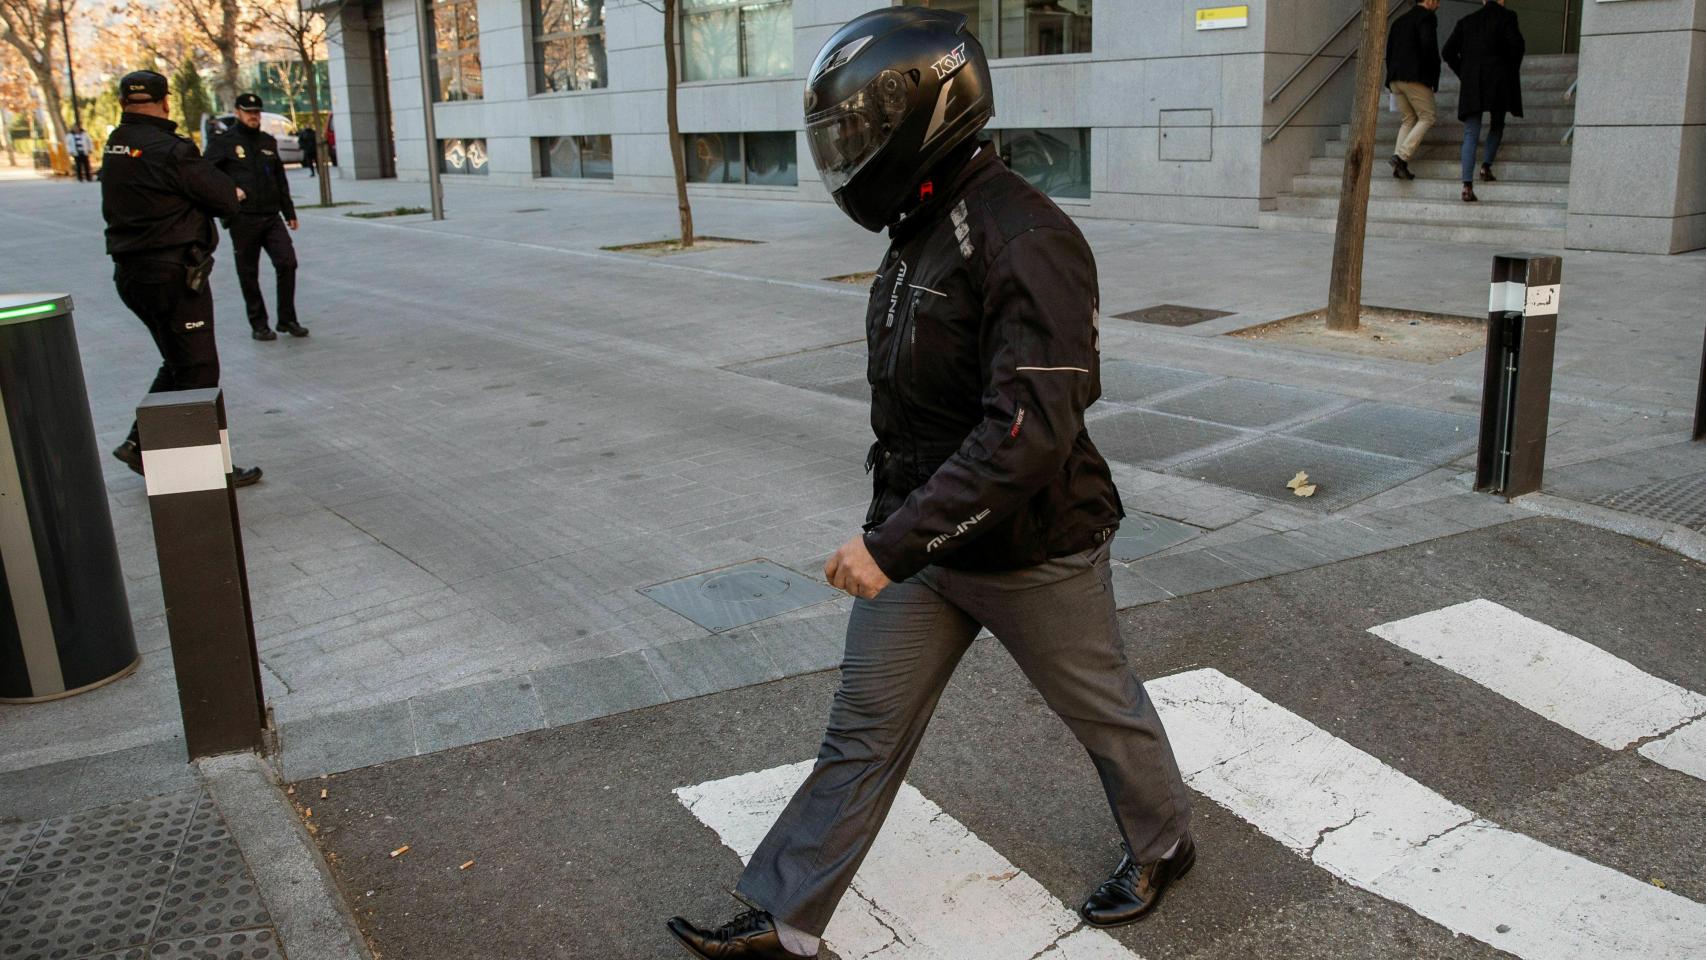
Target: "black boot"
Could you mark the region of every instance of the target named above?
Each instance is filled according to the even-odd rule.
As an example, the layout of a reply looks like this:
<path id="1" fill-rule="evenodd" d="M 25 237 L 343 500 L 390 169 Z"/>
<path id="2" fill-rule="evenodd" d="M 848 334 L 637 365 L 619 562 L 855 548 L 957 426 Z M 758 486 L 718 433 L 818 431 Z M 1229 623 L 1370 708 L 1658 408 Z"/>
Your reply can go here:
<path id="1" fill-rule="evenodd" d="M 123 462 L 134 472 L 139 475 L 144 475 L 143 462 L 139 442 L 128 439 L 112 451 L 113 456 Z"/>
<path id="2" fill-rule="evenodd" d="M 800 960 L 782 946 L 773 918 L 767 912 L 753 910 L 741 914 L 728 923 L 711 930 L 701 929 L 682 917 L 674 917 L 667 921 L 667 928 L 689 951 L 706 960 Z"/>
<path id="3" fill-rule="evenodd" d="M 252 328 L 252 339 L 259 341 L 273 341 L 277 339 L 277 334 L 271 329 L 263 327 Z"/>
<path id="4" fill-rule="evenodd" d="M 277 327 L 278 332 L 286 333 L 293 337 L 304 338 L 310 335 L 309 329 L 303 326 L 299 322 L 293 321 L 279 323 Z"/>
<path id="5" fill-rule="evenodd" d="M 1196 854 L 1193 838 L 1187 834 L 1179 842 L 1171 856 L 1140 866 L 1134 862 L 1128 849 L 1121 845 L 1125 852 L 1113 875 L 1092 893 L 1080 910 L 1080 915 L 1089 925 L 1102 928 L 1126 925 L 1142 919 L 1159 904 L 1171 883 L 1186 874 L 1195 863 Z"/>
<path id="6" fill-rule="evenodd" d="M 259 466 L 245 468 L 241 467 L 232 467 L 231 480 L 233 487 L 241 487 L 256 484 L 262 477 L 262 471 Z"/>

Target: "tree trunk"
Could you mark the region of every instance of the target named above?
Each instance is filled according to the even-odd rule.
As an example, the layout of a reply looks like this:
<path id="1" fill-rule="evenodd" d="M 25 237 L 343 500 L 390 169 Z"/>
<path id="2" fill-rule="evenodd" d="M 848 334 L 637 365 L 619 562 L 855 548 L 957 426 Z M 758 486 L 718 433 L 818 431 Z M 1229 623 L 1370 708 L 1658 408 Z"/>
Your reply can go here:
<path id="1" fill-rule="evenodd" d="M 666 60 L 666 102 L 667 128 L 672 159 L 680 220 L 680 241 L 683 247 L 692 247 L 695 242 L 692 215 L 687 189 L 685 155 L 679 127 L 677 104 L 678 78 L 678 65 L 675 41 L 677 0 L 663 0 L 664 36 L 664 49 Z"/>
<path id="2" fill-rule="evenodd" d="M 221 11 L 220 32 L 215 44 L 220 58 L 220 71 L 216 87 L 221 101 L 220 108 L 227 111 L 232 110 L 238 90 L 239 72 L 238 50 L 239 42 L 238 34 L 240 15 L 239 0 L 220 0 Z"/>
<path id="3" fill-rule="evenodd" d="M 1353 331 L 1359 328 L 1363 263 L 1369 192 L 1384 52 L 1388 0 L 1362 0 L 1362 26 L 1349 135 L 1339 198 L 1326 321 L 1329 330 Z"/>
<path id="4" fill-rule="evenodd" d="M 17 167 L 17 163 L 12 140 L 9 130 L 10 126 L 10 115 L 3 105 L 0 105 L 0 139 L 3 143 L 7 156 L 9 166 Z"/>
<path id="5" fill-rule="evenodd" d="M 333 201 L 328 175 L 327 150 L 324 139 L 325 131 L 319 127 L 319 120 L 321 116 L 318 84 L 311 53 L 307 47 L 299 45 L 299 55 L 306 72 L 306 83 L 312 118 L 311 123 L 316 133 L 316 155 L 315 162 L 321 206 L 329 207 Z"/>
<path id="6" fill-rule="evenodd" d="M 48 115 L 53 135 L 56 141 L 63 144 L 68 131 L 63 112 L 63 101 L 56 84 L 51 57 L 51 46 L 45 50 L 42 61 L 26 58 L 38 87 L 42 100 L 42 105 Z"/>

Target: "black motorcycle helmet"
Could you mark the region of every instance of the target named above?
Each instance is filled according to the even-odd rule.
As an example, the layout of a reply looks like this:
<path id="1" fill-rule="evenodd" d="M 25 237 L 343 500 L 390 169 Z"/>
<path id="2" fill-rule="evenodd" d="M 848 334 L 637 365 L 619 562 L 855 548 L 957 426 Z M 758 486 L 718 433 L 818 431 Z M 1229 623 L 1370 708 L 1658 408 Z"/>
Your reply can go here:
<path id="1" fill-rule="evenodd" d="M 805 121 L 808 142 L 821 177 L 840 208 L 861 226 L 876 232 L 898 220 L 916 199 L 919 187 L 935 166 L 955 148 L 974 136 L 993 115 L 992 82 L 984 52 L 961 13 L 915 7 L 892 7 L 866 13 L 845 25 L 828 40 L 811 67 L 805 95 Z"/>

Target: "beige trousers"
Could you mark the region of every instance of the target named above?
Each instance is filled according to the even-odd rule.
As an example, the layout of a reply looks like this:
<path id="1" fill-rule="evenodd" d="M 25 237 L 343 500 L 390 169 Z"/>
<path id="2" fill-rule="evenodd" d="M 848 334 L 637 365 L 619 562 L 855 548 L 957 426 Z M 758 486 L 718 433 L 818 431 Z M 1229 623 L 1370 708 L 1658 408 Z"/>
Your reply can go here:
<path id="1" fill-rule="evenodd" d="M 1412 157 L 1436 119 L 1435 95 L 1433 90 L 1421 83 L 1405 81 L 1394 81 L 1389 86 L 1395 97 L 1403 118 L 1396 142 L 1395 155 L 1408 162 Z"/>

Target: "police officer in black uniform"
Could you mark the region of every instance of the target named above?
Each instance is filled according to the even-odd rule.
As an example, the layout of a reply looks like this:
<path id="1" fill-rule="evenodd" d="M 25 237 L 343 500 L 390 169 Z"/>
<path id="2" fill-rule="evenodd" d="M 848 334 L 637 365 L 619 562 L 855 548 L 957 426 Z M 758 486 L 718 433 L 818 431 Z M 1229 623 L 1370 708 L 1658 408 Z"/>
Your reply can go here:
<path id="1" fill-rule="evenodd" d="M 1089 926 L 1113 927 L 1141 920 L 1195 861 L 1188 796 L 1159 717 L 1126 659 L 1115 613 L 1108 548 L 1124 512 L 1109 469 L 1085 430 L 1084 411 L 1100 396 L 1097 269 L 1088 245 L 1072 220 L 975 138 L 993 112 L 992 83 L 983 51 L 959 12 L 896 6 L 859 17 L 832 35 L 808 73 L 805 127 L 816 165 L 839 207 L 867 230 L 888 230 L 892 243 L 874 283 L 866 316 L 875 489 L 864 530 L 835 551 L 824 569 L 830 584 L 854 595 L 839 686 L 815 765 L 750 859 L 733 892 L 752 909 L 714 929 L 674 917 L 668 930 L 695 955 L 718 960 L 768 960 L 817 955 L 820 936 L 877 836 L 946 683 L 982 626 L 993 633 L 1091 756 L 1123 843 L 1120 864 L 1083 902 L 1079 912 Z"/>
<path id="2" fill-rule="evenodd" d="M 144 70 L 124 75 L 118 88 L 124 115 L 108 139 L 104 152 L 101 185 L 107 252 L 115 260 L 115 282 L 121 300 L 144 322 L 164 360 L 149 392 L 217 387 L 219 367 L 209 275 L 218 236 L 211 217 L 235 215 L 244 192 L 203 158 L 192 141 L 175 133 L 176 124 L 168 118 L 168 81 L 162 74 Z M 113 454 L 140 475 L 145 470 L 137 427 L 134 423 L 128 438 Z M 255 483 L 262 475 L 260 467 L 233 468 L 232 482 L 239 487 Z"/>
<path id="3" fill-rule="evenodd" d="M 309 336 L 309 330 L 298 322 L 295 305 L 295 277 L 298 261 L 289 233 L 299 228 L 276 138 L 260 129 L 263 101 L 254 93 L 243 93 L 235 101 L 237 123 L 211 141 L 207 158 L 237 183 L 247 194 L 237 215 L 224 218 L 232 240 L 237 271 L 254 340 L 272 341 L 278 338 L 268 324 L 268 314 L 259 283 L 259 254 L 264 248 L 274 268 L 277 282 L 278 330 L 299 338 Z"/>

